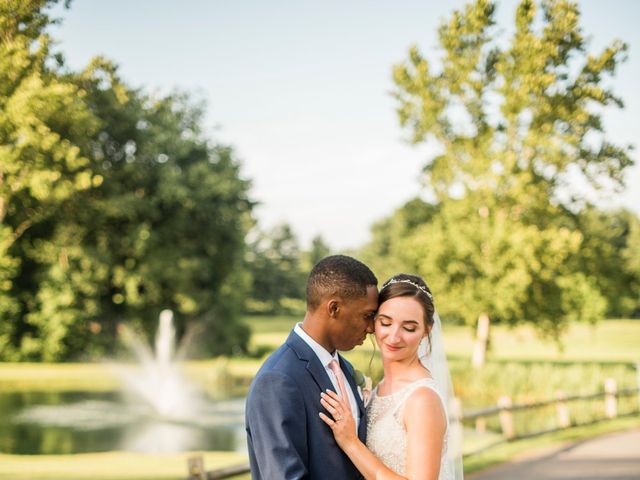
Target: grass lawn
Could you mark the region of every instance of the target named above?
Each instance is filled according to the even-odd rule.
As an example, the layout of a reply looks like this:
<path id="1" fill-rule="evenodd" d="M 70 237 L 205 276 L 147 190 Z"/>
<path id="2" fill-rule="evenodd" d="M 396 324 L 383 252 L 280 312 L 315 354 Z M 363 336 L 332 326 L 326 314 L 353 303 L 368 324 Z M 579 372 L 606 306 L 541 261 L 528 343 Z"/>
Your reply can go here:
<path id="1" fill-rule="evenodd" d="M 134 365 L 127 365 L 112 363 L 75 363 L 57 364 L 35 363 L 16 363 L 0 362 L 0 391 L 111 391 L 120 388 L 121 384 L 117 371 L 119 367 L 138 368 Z M 253 376 L 259 367 L 261 360 L 250 358 L 235 358 L 231 360 L 224 358 L 184 362 L 182 367 L 186 376 L 208 391 L 213 390 L 217 387 L 221 376 L 230 377 L 247 378 Z"/>
<path id="2" fill-rule="evenodd" d="M 194 455 L 202 455 L 206 469 L 210 470 L 246 462 L 246 456 L 231 452 L 200 452 L 169 455 L 155 455 L 120 452 L 67 455 L 0 455 L 0 480 L 167 480 L 183 480 L 188 475 L 187 458 Z"/>
<path id="3" fill-rule="evenodd" d="M 561 340 L 562 350 L 555 342 L 539 338 L 532 326 L 520 326 L 513 328 L 498 325 L 491 328 L 491 347 L 488 358 L 499 360 L 533 360 L 631 362 L 640 362 L 640 320 L 604 320 L 596 325 L 572 324 Z M 252 348 L 274 349 L 284 341 L 295 322 L 301 320 L 296 317 L 265 317 L 254 316 L 245 318 L 254 332 L 251 342 Z M 457 357 L 470 357 L 473 346 L 473 330 L 468 326 L 443 326 L 445 346 L 448 354 Z M 370 351 L 372 347 L 367 341 L 359 350 Z"/>
<path id="4" fill-rule="evenodd" d="M 616 320 L 604 320 L 595 325 L 573 323 L 561 339 L 562 350 L 555 342 L 541 339 L 532 326 L 520 326 L 512 329 L 504 326 L 496 326 L 492 328 L 490 358 L 498 360 L 553 360 L 557 361 L 640 362 L 640 320 Z M 473 331 L 467 327 L 454 326 L 444 329 L 444 337 L 448 354 L 468 358 L 472 350 L 473 340 Z"/>
<path id="5" fill-rule="evenodd" d="M 113 367 L 106 363 L 80 363 L 58 364 L 36 363 L 0 363 L 0 390 L 22 391 L 29 390 L 63 391 L 70 390 L 97 391 L 108 391 L 118 388 L 118 381 L 113 371 Z"/>

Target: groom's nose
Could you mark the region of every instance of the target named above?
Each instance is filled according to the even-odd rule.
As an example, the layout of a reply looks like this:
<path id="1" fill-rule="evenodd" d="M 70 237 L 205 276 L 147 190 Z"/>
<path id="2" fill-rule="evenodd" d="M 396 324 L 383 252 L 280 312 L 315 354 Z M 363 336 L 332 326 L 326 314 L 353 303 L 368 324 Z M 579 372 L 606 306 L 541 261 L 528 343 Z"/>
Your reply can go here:
<path id="1" fill-rule="evenodd" d="M 367 324 L 366 332 L 367 334 L 371 334 L 374 333 L 375 330 L 374 325 L 374 321 L 369 321 Z"/>

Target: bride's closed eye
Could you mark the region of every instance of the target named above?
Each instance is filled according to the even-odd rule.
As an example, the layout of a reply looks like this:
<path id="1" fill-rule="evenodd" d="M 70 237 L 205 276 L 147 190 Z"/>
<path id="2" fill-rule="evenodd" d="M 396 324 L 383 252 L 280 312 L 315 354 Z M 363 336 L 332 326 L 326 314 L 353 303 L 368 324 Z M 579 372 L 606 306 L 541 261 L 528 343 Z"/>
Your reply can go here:
<path id="1" fill-rule="evenodd" d="M 392 325 L 391 321 L 385 318 L 383 318 L 377 317 L 377 320 L 380 326 L 384 327 L 388 327 Z M 409 333 L 413 333 L 417 331 L 417 327 L 415 327 L 413 322 L 411 322 L 407 325 L 403 325 L 403 329 L 407 332 Z"/>

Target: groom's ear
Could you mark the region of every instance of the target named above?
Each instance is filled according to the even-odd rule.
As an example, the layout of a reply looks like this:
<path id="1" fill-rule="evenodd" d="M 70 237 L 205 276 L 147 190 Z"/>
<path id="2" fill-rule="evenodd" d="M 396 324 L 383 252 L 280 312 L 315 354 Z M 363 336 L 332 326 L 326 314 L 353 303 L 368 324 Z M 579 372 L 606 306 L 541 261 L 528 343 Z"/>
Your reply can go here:
<path id="1" fill-rule="evenodd" d="M 337 315 L 339 311 L 340 307 L 339 302 L 335 299 L 330 299 L 327 304 L 327 309 L 328 313 L 331 318 L 335 318 Z"/>

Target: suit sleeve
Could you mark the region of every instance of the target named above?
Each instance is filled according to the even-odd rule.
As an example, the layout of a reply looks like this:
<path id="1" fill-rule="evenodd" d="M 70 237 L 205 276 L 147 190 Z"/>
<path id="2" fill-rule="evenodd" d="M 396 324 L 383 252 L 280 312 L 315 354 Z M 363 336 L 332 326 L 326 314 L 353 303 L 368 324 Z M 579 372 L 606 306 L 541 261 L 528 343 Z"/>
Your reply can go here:
<path id="1" fill-rule="evenodd" d="M 259 470 L 259 478 L 267 480 L 300 480 L 308 478 L 308 450 L 306 416 L 302 394 L 291 378 L 279 372 L 270 371 L 262 374 L 256 379 L 247 403 L 247 426 L 248 438 L 255 457 L 253 468 Z"/>

